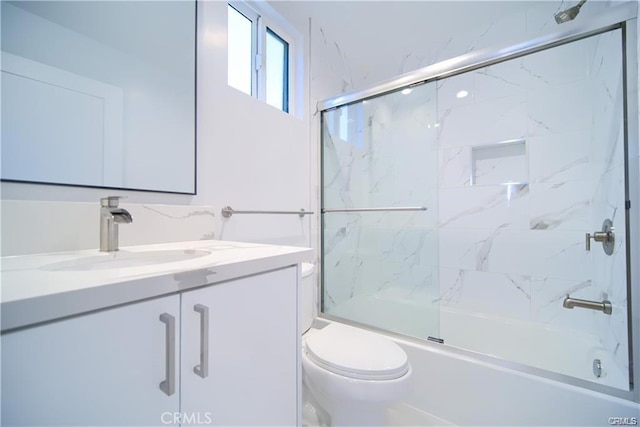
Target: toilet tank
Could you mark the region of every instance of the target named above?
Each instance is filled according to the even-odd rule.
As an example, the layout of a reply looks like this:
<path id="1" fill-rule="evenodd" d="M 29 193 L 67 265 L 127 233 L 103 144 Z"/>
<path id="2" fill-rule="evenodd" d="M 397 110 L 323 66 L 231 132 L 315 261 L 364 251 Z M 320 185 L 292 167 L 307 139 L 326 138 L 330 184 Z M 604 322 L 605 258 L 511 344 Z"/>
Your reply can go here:
<path id="1" fill-rule="evenodd" d="M 304 333 L 310 328 L 314 318 L 315 304 L 315 293 L 316 293 L 314 277 L 314 264 L 302 262 L 301 265 L 301 332 Z"/>

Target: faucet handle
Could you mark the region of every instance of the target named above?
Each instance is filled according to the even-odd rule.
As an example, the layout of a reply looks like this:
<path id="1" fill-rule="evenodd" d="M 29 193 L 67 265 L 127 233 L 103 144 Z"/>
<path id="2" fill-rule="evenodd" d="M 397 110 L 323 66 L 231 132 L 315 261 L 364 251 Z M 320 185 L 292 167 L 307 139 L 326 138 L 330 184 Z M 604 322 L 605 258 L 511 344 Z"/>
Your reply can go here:
<path id="1" fill-rule="evenodd" d="M 103 207 L 118 207 L 119 201 L 119 199 L 125 198 L 128 196 L 107 196 L 109 197 L 102 198 L 100 199 L 102 208 Z"/>

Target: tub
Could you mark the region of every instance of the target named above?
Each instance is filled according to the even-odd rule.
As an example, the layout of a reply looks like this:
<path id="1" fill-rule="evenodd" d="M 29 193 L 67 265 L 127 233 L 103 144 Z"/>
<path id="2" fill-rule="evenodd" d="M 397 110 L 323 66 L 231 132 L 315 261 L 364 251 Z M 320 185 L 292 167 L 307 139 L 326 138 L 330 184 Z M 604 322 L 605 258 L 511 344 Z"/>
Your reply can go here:
<path id="1" fill-rule="evenodd" d="M 390 336 L 406 350 L 416 376 L 412 396 L 405 404 L 407 408 L 458 425 L 609 425 L 609 417 L 640 417 L 640 404 L 589 389 L 574 384 L 587 382 L 628 390 L 628 376 L 616 365 L 595 336 L 551 329 L 540 324 L 496 318 L 444 308 L 432 312 L 415 302 L 371 295 L 353 298 L 342 304 L 331 308 L 328 315 L 342 317 L 375 327 L 388 329 L 389 324 L 397 332 L 420 337 L 436 336 L 444 339 L 446 345 L 396 336 Z M 601 360 L 602 372 L 600 378 L 593 374 L 593 359 Z M 580 379 L 573 381 L 544 371 L 559 373 Z"/>

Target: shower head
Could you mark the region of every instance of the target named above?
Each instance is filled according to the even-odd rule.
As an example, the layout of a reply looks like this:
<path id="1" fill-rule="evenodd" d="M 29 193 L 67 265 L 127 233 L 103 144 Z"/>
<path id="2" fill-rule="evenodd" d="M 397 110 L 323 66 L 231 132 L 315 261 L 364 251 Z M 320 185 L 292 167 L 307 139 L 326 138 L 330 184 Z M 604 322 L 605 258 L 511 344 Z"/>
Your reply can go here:
<path id="1" fill-rule="evenodd" d="M 573 20 L 577 15 L 579 11 L 582 6 L 587 0 L 581 0 L 577 5 L 570 8 L 566 10 L 558 12 L 554 16 L 556 23 L 559 24 L 569 21 Z"/>

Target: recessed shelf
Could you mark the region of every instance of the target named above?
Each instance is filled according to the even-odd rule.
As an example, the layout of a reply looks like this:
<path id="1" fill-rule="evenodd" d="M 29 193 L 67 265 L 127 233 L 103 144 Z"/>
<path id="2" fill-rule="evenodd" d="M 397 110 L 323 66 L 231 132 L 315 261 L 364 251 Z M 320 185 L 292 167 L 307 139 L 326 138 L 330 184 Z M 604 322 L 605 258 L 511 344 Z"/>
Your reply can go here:
<path id="1" fill-rule="evenodd" d="M 519 139 L 488 145 L 478 146 L 472 147 L 471 154 L 471 184 L 476 185 L 521 183 L 528 183 L 528 173 L 526 147 L 526 143 L 524 139 Z"/>

